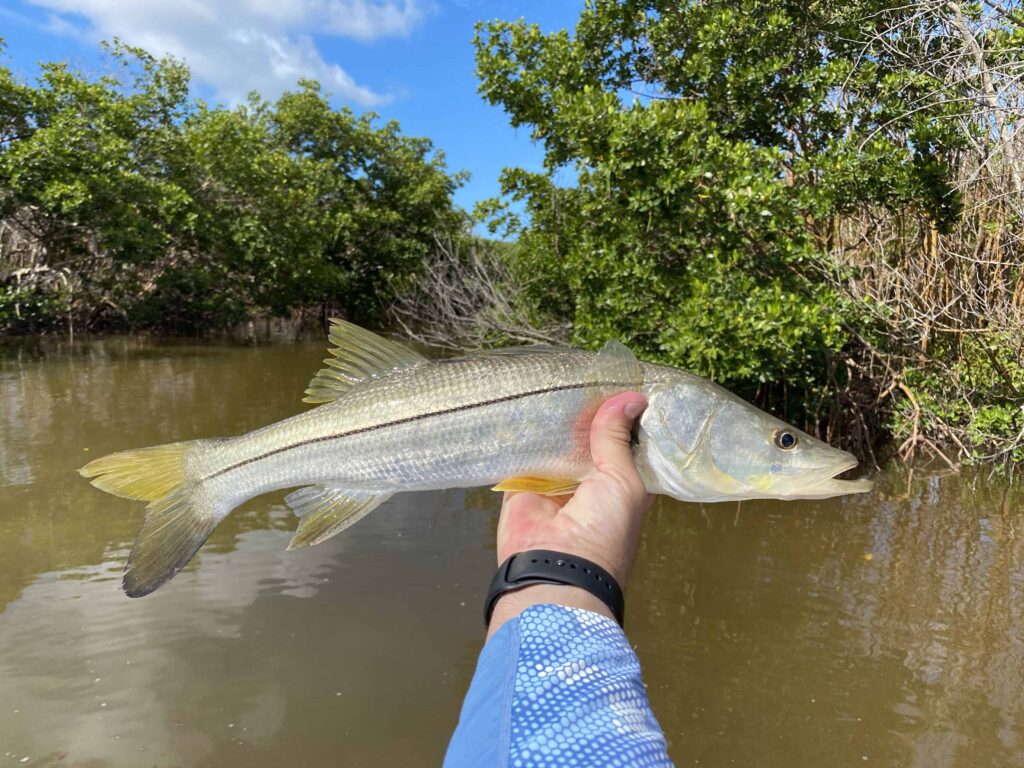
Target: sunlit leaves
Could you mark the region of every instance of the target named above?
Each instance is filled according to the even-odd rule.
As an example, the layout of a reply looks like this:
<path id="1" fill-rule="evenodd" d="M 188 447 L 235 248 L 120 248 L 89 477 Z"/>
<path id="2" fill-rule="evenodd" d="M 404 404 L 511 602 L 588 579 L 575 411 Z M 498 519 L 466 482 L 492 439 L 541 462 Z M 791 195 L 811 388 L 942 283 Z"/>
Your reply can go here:
<path id="1" fill-rule="evenodd" d="M 49 264 L 67 269 L 78 284 L 78 310 L 89 322 L 192 330 L 231 323 L 256 314 L 287 314 L 297 308 L 328 306 L 366 321 L 380 314 L 389 297 L 416 273 L 437 229 L 457 230 L 464 225 L 450 198 L 463 177 L 448 173 L 443 157 L 427 140 L 403 136 L 395 123 L 379 125 L 374 116 L 333 108 L 316 83 L 304 82 L 272 104 L 255 95 L 236 108 L 211 107 L 190 97 L 188 68 L 174 59 L 157 60 L 142 51 L 115 43 L 109 50 L 109 74 L 93 78 L 62 64 L 45 64 L 35 85 L 19 83 L 6 68 L 0 68 L 0 204 L 35 227 Z"/>
<path id="2" fill-rule="evenodd" d="M 683 365 L 741 387 L 779 380 L 810 392 L 828 369 L 826 359 L 848 341 L 844 328 L 858 323 L 857 312 L 837 295 L 824 275 L 832 269 L 824 246 L 833 217 L 869 204 L 916 210 L 940 226 L 959 215 L 944 159 L 960 140 L 934 109 L 908 110 L 907 104 L 925 89 L 940 86 L 880 55 L 864 55 L 866 36 L 881 3 L 838 4 L 745 1 L 668 3 L 657 0 L 592 0 L 571 32 L 544 33 L 524 21 L 487 23 L 478 28 L 476 40 L 481 95 L 507 112 L 513 125 L 528 126 L 546 148 L 545 175 L 506 170 L 504 191 L 524 205 L 529 220 L 517 222 L 521 262 L 530 274 L 545 275 L 532 286 L 547 307 L 572 321 L 575 342 L 595 347 L 611 336 L 625 340 L 649 357 Z"/>

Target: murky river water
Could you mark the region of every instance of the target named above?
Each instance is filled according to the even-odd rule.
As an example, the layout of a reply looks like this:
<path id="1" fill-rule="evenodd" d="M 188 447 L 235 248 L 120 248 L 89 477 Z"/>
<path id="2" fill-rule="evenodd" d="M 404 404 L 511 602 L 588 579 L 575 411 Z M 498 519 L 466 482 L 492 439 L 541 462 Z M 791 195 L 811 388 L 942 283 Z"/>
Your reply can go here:
<path id="1" fill-rule="evenodd" d="M 251 501 L 222 524 L 187 571 L 151 597 L 130 601 L 118 589 L 120 573 L 142 517 L 142 505 L 95 491 L 73 471 L 91 458 L 115 450 L 196 437 L 235 434 L 292 414 L 323 353 L 322 345 L 251 348 L 114 340 L 75 345 L 49 340 L 0 349 L 0 766 L 429 766 L 440 762 L 482 641 L 480 602 L 493 567 L 497 496 L 484 490 L 400 495 L 349 531 L 316 548 L 285 552 L 294 524 L 279 494 Z M 662 500 L 652 511 L 627 603 L 627 630 L 643 664 L 653 706 L 665 730 L 677 766 L 1024 766 L 1024 497 L 997 480 L 891 471 L 871 495 L 841 500 L 688 505 Z"/>

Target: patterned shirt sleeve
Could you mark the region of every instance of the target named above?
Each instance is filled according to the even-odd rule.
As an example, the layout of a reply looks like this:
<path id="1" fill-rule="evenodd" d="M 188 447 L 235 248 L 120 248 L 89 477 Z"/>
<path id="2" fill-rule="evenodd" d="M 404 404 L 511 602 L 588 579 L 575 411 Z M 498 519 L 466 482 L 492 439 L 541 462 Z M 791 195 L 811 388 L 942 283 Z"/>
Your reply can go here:
<path id="1" fill-rule="evenodd" d="M 571 768 L 597 766 L 656 768 L 670 767 L 665 738 L 649 706 L 637 659 L 620 627 L 610 619 L 586 610 L 554 605 L 536 605 L 501 627 L 484 647 L 444 763 L 445 768 Z"/>

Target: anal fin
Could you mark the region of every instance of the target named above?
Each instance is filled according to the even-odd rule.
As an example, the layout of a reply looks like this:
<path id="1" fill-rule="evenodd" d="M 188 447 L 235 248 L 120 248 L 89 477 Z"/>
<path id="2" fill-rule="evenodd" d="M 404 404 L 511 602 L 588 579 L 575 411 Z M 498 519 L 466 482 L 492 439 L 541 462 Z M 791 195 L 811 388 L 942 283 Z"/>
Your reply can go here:
<path id="1" fill-rule="evenodd" d="M 289 494 L 285 500 L 288 505 L 301 520 L 292 540 L 288 546 L 289 550 L 320 543 L 352 526 L 389 498 L 391 493 L 375 494 L 364 492 L 355 492 L 339 488 L 324 486 L 310 486 Z"/>
<path id="2" fill-rule="evenodd" d="M 506 479 L 494 486 L 491 490 L 500 491 L 529 492 L 547 496 L 567 495 L 573 493 L 579 485 L 579 481 L 572 479 L 544 478 L 523 476 Z"/>

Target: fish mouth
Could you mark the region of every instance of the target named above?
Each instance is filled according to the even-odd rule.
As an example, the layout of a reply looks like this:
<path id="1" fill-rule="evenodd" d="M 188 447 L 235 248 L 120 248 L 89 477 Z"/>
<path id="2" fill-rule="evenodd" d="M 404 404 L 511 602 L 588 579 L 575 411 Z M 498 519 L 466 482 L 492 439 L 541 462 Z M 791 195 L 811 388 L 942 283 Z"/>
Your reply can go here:
<path id="1" fill-rule="evenodd" d="M 799 498 L 826 498 L 834 496 L 867 492 L 873 489 L 873 481 L 866 479 L 846 480 L 838 479 L 837 476 L 858 466 L 859 462 L 851 456 L 839 464 L 831 467 L 823 472 L 808 485 L 799 492 Z"/>

